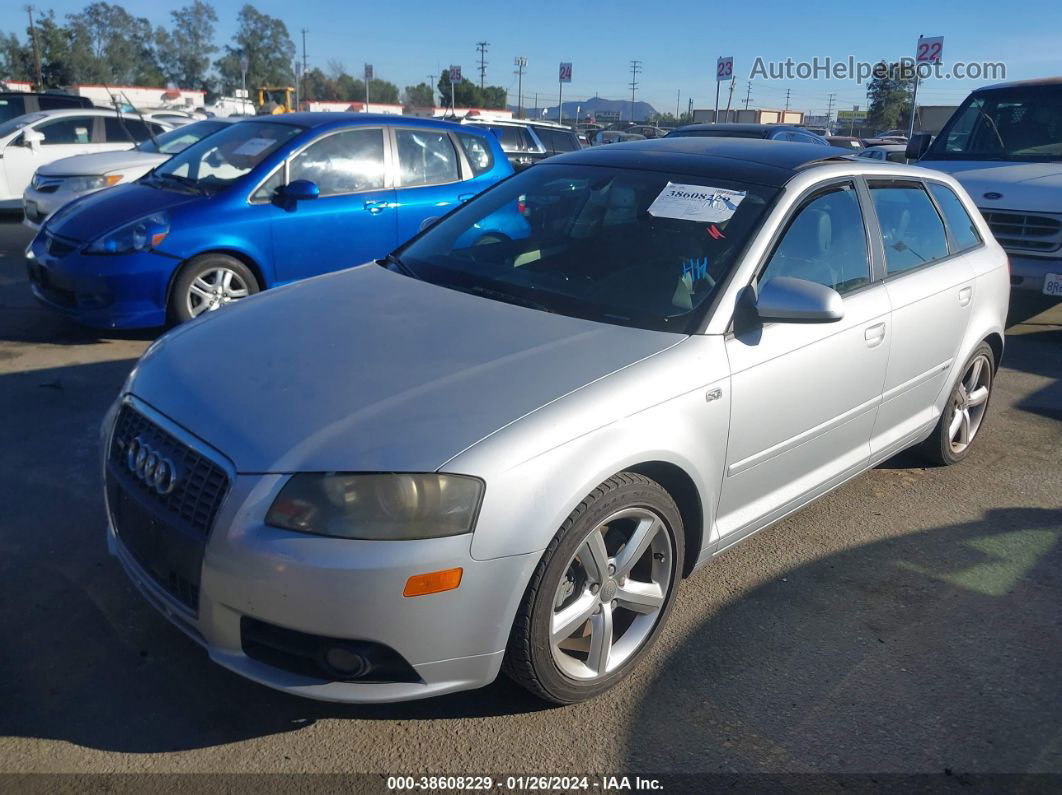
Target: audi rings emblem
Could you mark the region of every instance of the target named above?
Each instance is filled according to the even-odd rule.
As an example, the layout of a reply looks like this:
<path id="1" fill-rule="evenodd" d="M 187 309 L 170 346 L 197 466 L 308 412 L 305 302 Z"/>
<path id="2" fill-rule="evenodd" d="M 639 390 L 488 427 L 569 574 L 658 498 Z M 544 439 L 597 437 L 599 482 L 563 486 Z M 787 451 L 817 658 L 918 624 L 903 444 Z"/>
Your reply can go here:
<path id="1" fill-rule="evenodd" d="M 173 462 L 148 445 L 139 435 L 129 443 L 126 455 L 126 466 L 138 479 L 161 495 L 168 495 L 173 491 L 179 480 L 179 475 Z"/>

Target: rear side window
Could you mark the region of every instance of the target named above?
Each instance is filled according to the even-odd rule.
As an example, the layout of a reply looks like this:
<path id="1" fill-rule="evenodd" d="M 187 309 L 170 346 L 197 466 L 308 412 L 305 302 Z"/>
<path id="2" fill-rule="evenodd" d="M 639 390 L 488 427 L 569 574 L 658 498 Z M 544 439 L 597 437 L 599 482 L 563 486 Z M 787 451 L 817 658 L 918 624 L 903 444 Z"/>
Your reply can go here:
<path id="1" fill-rule="evenodd" d="M 863 217 L 853 184 L 847 183 L 825 189 L 808 199 L 792 219 L 760 278 L 760 284 L 776 277 L 789 277 L 803 279 L 830 287 L 843 294 L 868 284 L 870 275 L 870 260 Z"/>
<path id="2" fill-rule="evenodd" d="M 535 145 L 527 132 L 523 128 L 512 126 L 495 125 L 497 126 L 488 126 L 498 138 L 502 146 L 505 151 L 532 151 L 536 149 Z"/>
<path id="3" fill-rule="evenodd" d="M 95 117 L 78 117 L 65 117 L 38 125 L 35 129 L 45 136 L 43 145 L 84 144 L 91 143 L 93 127 L 95 121 Z"/>
<path id="4" fill-rule="evenodd" d="M 27 112 L 25 99 L 16 97 L 5 97 L 0 100 L 0 123 L 16 117 L 22 115 Z"/>
<path id="5" fill-rule="evenodd" d="M 556 154 L 566 152 L 575 151 L 580 148 L 577 140 L 574 135 L 563 130 L 558 130 L 549 128 L 537 127 L 534 130 L 542 142 L 547 152 L 551 154 Z"/>
<path id="6" fill-rule="evenodd" d="M 929 183 L 929 189 L 943 213 L 951 232 L 955 247 L 955 252 L 962 252 L 978 246 L 982 241 L 978 231 L 962 203 L 950 188 L 938 183 Z"/>
<path id="7" fill-rule="evenodd" d="M 450 183 L 460 179 L 457 156 L 447 132 L 404 129 L 395 129 L 399 163 L 400 185 L 404 187 Z"/>
<path id="8" fill-rule="evenodd" d="M 949 252 L 944 225 L 929 196 L 920 183 L 882 182 L 871 181 L 869 186 L 883 235 L 887 270 L 890 275 L 907 271 L 947 256 Z"/>
<path id="9" fill-rule="evenodd" d="M 456 133 L 467 158 L 474 176 L 479 176 L 491 170 L 494 162 L 493 154 L 489 145 L 483 137 L 467 133 Z"/>

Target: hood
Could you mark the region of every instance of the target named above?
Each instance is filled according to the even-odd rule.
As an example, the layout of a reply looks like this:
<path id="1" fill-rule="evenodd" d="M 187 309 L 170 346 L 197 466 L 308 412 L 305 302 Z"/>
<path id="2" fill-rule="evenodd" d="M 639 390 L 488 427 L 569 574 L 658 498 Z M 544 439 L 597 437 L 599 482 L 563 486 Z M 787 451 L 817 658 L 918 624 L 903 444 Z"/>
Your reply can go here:
<path id="1" fill-rule="evenodd" d="M 67 210 L 62 210 L 46 225 L 49 232 L 74 241 L 83 242 L 94 239 L 114 228 L 159 211 L 170 209 L 195 201 L 202 200 L 203 196 L 180 192 L 153 188 L 137 183 L 129 183 L 89 194 L 79 199 Z"/>
<path id="2" fill-rule="evenodd" d="M 985 210 L 1016 210 L 1028 212 L 1058 212 L 1062 205 L 1062 163 L 1023 163 L 992 161 L 941 160 L 922 160 L 918 165 L 948 173 L 961 183 L 977 206 Z M 1001 195 L 998 199 L 986 198 L 985 193 L 997 193 Z"/>
<path id="3" fill-rule="evenodd" d="M 85 176 L 100 175 L 115 171 L 139 167 L 147 170 L 169 159 L 168 155 L 144 152 L 135 149 L 129 150 L 84 154 L 60 159 L 39 167 L 36 172 L 43 176 Z"/>
<path id="4" fill-rule="evenodd" d="M 370 264 L 263 293 L 186 325 L 161 338 L 136 366 L 130 391 L 226 455 L 241 472 L 350 471 L 432 471 L 479 440 L 540 407 L 618 369 L 659 352 L 685 339 L 682 335 L 613 326 L 519 307 L 439 287 Z"/>

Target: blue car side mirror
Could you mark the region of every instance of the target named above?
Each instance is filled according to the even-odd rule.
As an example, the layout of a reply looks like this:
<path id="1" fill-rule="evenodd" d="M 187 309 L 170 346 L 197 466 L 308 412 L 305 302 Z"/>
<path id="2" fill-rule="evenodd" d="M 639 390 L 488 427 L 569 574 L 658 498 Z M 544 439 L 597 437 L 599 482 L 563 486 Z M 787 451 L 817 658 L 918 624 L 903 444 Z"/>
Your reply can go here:
<path id="1" fill-rule="evenodd" d="M 297 201 L 317 199 L 321 193 L 316 183 L 310 180 L 299 179 L 291 182 L 281 187 L 279 191 L 280 196 L 286 199 Z"/>

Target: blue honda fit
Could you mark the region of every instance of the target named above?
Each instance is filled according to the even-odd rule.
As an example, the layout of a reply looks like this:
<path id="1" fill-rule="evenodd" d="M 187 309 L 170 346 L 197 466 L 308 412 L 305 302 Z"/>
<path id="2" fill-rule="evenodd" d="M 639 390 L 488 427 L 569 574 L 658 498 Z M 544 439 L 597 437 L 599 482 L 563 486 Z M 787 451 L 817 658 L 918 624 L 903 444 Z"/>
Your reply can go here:
<path id="1" fill-rule="evenodd" d="M 264 289 L 380 258 L 415 234 L 427 219 L 441 215 L 513 172 L 496 138 L 487 131 L 429 119 L 359 114 L 298 113 L 248 119 L 231 125 L 189 147 L 136 182 L 79 198 L 59 210 L 47 221 L 27 250 L 29 275 L 37 299 L 87 325 L 114 328 L 148 327 L 187 320 Z"/>

